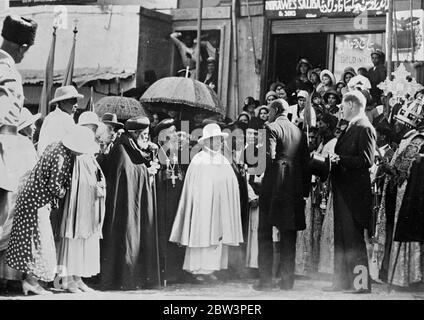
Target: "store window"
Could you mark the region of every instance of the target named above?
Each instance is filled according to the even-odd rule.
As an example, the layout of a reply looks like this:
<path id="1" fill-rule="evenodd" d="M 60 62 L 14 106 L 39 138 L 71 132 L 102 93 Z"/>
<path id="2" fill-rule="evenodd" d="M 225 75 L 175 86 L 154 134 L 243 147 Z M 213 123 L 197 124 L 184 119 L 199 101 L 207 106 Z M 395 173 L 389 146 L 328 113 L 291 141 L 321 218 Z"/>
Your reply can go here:
<path id="1" fill-rule="evenodd" d="M 355 69 L 355 71 L 362 67 L 368 69 L 373 66 L 371 59 L 371 52 L 376 49 L 379 49 L 385 52 L 384 45 L 384 33 L 368 33 L 366 34 L 337 34 L 334 38 L 334 75 L 338 81 L 341 77 L 343 70 L 347 67 L 351 67 Z"/>

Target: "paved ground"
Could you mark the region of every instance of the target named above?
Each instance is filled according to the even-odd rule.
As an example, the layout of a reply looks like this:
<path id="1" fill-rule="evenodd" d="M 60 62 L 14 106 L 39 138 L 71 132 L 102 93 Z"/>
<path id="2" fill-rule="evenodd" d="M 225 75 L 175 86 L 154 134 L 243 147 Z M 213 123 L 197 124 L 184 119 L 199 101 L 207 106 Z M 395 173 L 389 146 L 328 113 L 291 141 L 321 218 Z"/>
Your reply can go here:
<path id="1" fill-rule="evenodd" d="M 330 285 L 330 282 L 322 279 L 298 279 L 295 284 L 294 290 L 290 291 L 282 291 L 278 290 L 265 292 L 259 292 L 252 289 L 252 285 L 256 282 L 252 280 L 221 282 L 205 285 L 175 285 L 159 290 L 119 291 L 110 291 L 75 294 L 59 292 L 48 296 L 27 296 L 12 294 L 5 296 L 0 296 L 0 300 L 8 299 L 31 300 L 43 300 L 47 299 L 52 300 L 225 300 L 229 299 L 254 300 L 332 300 L 336 299 L 347 300 L 405 300 L 424 299 L 424 292 L 417 292 L 389 291 L 386 285 L 378 284 L 373 284 L 373 294 L 357 295 L 342 293 L 332 293 L 324 292 L 320 289 Z"/>

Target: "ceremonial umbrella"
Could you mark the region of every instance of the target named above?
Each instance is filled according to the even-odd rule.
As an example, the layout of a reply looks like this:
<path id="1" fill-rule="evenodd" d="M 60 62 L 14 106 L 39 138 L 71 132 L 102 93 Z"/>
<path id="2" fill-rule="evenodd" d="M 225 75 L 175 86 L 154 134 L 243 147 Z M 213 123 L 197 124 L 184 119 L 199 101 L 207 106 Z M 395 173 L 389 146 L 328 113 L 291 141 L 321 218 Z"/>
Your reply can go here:
<path id="1" fill-rule="evenodd" d="M 146 114 L 140 103 L 136 100 L 132 98 L 125 97 L 119 96 L 108 96 L 102 98 L 95 104 L 94 109 L 98 116 L 101 117 L 106 113 L 112 113 L 116 114 L 118 119 L 123 120 L 127 120 L 133 117 Z"/>
<path id="2" fill-rule="evenodd" d="M 190 78 L 178 77 L 167 77 L 158 80 L 149 87 L 140 99 L 140 102 L 152 105 L 161 105 L 168 109 L 173 109 L 176 111 L 181 111 L 188 108 L 200 109 L 206 111 L 223 115 L 225 114 L 225 110 L 216 93 L 208 86 L 201 82 Z"/>

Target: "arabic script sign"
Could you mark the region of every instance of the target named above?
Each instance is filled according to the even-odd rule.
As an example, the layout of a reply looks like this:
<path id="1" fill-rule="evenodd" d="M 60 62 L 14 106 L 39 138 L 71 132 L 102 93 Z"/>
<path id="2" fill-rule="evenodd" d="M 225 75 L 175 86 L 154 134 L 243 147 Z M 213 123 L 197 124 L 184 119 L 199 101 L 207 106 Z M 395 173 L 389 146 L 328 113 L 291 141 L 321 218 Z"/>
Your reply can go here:
<path id="1" fill-rule="evenodd" d="M 371 16 L 384 15 L 388 8 L 389 0 L 265 0 L 265 12 L 268 18 L 279 18 L 283 19 L 292 18 L 309 18 L 343 16 L 357 16 L 364 13 Z"/>

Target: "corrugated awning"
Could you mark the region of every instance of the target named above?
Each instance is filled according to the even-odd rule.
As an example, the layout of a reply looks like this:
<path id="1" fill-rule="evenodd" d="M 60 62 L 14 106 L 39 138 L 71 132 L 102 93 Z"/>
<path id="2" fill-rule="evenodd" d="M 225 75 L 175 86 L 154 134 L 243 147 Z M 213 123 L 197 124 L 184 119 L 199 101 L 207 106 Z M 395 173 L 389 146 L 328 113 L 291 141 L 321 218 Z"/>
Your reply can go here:
<path id="1" fill-rule="evenodd" d="M 126 70 L 120 71 L 104 69 L 95 69 L 91 70 L 87 69 L 75 69 L 74 74 L 73 81 L 77 86 L 79 88 L 90 82 L 99 80 L 102 81 L 110 81 L 116 79 L 126 79 L 135 76 L 135 71 L 128 71 Z M 44 80 L 44 71 L 34 70 L 19 70 L 22 76 L 23 84 L 32 84 L 30 85 L 42 84 Z M 53 80 L 55 84 L 62 83 L 64 76 L 64 70 L 56 72 L 55 73 Z"/>

